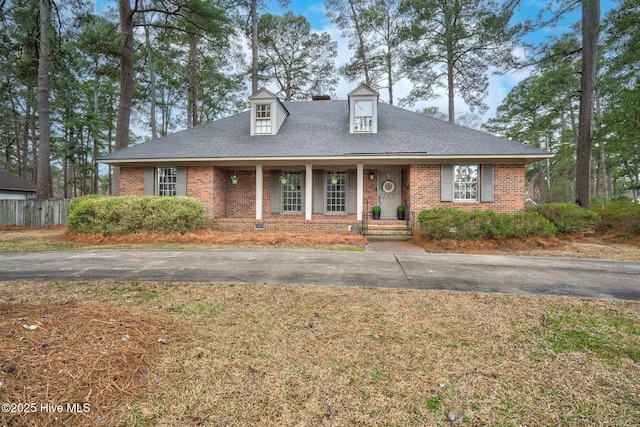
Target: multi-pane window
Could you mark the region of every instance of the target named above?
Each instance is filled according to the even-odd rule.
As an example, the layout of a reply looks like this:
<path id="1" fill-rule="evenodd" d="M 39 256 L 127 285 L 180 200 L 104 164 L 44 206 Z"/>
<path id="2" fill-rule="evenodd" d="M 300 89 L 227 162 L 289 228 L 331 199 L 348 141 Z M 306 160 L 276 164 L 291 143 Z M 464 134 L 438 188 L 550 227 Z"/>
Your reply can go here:
<path id="1" fill-rule="evenodd" d="M 355 101 L 354 122 L 354 132 L 368 132 L 372 131 L 373 117 L 373 101 Z"/>
<path id="2" fill-rule="evenodd" d="M 282 209 L 283 212 L 302 212 L 302 172 L 284 172 L 282 175 L 283 179 L 282 188 L 282 200 L 283 204 Z"/>
<path id="3" fill-rule="evenodd" d="M 478 173 L 479 169 L 478 165 L 456 165 L 454 168 L 454 199 L 462 201 L 478 201 Z"/>
<path id="4" fill-rule="evenodd" d="M 326 213 L 342 213 L 346 212 L 346 172 L 342 171 L 330 171 L 326 173 Z"/>
<path id="5" fill-rule="evenodd" d="M 158 168 L 157 173 L 157 194 L 160 196 L 176 196 L 177 192 L 177 173 L 176 168 L 172 167 L 173 168 Z"/>
<path id="6" fill-rule="evenodd" d="M 271 114 L 271 104 L 256 104 L 255 107 L 255 134 L 270 134 L 272 125 Z"/>

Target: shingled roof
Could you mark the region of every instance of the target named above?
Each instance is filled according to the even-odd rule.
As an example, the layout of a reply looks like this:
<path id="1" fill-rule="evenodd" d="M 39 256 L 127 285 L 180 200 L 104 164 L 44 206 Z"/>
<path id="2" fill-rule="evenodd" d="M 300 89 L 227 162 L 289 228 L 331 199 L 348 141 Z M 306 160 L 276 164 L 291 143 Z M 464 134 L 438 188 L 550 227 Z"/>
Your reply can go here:
<path id="1" fill-rule="evenodd" d="M 551 153 L 520 143 L 382 103 L 378 105 L 378 133 L 356 134 L 349 133 L 349 118 L 348 101 L 330 101 L 283 102 L 290 114 L 276 135 L 250 136 L 250 112 L 246 111 L 193 128 L 181 131 L 165 137 L 126 148 L 102 157 L 99 161 L 110 164 L 124 164 L 174 161 L 178 162 L 240 160 L 287 159 L 291 160 L 321 158 L 350 159 L 354 158 L 371 159 L 398 158 L 402 157 L 422 159 L 463 158 L 509 158 L 529 162 L 551 157 Z"/>
<path id="2" fill-rule="evenodd" d="M 6 170 L 0 170 L 0 190 L 12 191 L 29 192 L 37 192 L 37 187 L 24 179 Z"/>

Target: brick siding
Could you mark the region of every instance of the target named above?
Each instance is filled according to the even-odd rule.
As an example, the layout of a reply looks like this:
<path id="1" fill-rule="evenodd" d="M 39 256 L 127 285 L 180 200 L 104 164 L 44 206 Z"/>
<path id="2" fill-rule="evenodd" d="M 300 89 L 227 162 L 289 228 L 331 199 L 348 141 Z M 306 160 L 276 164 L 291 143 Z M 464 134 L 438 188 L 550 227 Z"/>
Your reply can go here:
<path id="1" fill-rule="evenodd" d="M 263 221 L 255 220 L 256 174 L 255 170 L 228 170 L 213 166 L 190 166 L 187 170 L 187 196 L 197 198 L 203 202 L 205 215 L 208 219 L 214 220 L 215 228 L 223 230 L 253 231 L 256 223 L 262 223 L 267 230 L 297 230 L 343 232 L 360 227 L 355 215 L 312 215 L 312 222 L 305 221 L 305 214 L 270 214 L 270 175 L 275 172 L 264 170 L 263 183 Z M 525 169 L 523 165 L 494 165 L 494 202 L 440 202 L 441 165 L 411 165 L 402 169 L 401 198 L 410 205 L 410 211 L 416 214 L 423 209 L 444 206 L 456 207 L 467 211 L 491 209 L 503 213 L 516 213 L 524 210 Z M 120 171 L 120 194 L 144 196 L 144 168 L 123 167 Z M 371 216 L 371 207 L 377 204 L 377 186 L 378 178 L 376 169 L 365 169 L 363 178 L 364 188 L 363 215 Z M 235 174 L 238 178 L 238 183 L 233 185 L 230 178 Z M 373 180 L 369 179 L 369 173 L 373 173 Z"/>
<path id="2" fill-rule="evenodd" d="M 144 196 L 144 168 L 120 167 L 120 179 L 119 194 L 122 195 Z"/>
<path id="3" fill-rule="evenodd" d="M 495 165 L 494 166 L 494 202 L 441 202 L 441 165 L 411 165 L 408 175 L 409 188 L 408 199 L 412 212 L 419 213 L 422 209 L 438 207 L 452 207 L 467 211 L 484 210 L 493 210 L 497 212 L 511 214 L 524 211 L 525 171 L 524 165 Z"/>

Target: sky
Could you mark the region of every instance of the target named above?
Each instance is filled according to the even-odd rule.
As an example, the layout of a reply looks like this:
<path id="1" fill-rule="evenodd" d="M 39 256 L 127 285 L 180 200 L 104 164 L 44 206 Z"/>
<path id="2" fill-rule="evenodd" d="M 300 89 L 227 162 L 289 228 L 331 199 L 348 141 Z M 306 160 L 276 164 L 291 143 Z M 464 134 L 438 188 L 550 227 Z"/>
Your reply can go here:
<path id="1" fill-rule="evenodd" d="M 290 9 L 294 14 L 305 16 L 310 23 L 313 31 L 322 32 L 328 32 L 334 40 L 338 42 L 338 55 L 335 65 L 340 66 L 346 63 L 352 56 L 353 52 L 348 46 L 348 40 L 342 37 L 341 31 L 335 27 L 327 16 L 323 0 L 291 0 L 287 8 L 283 9 L 279 6 L 277 0 L 266 0 L 267 8 L 262 13 L 267 12 L 281 14 Z M 488 94 L 485 102 L 490 108 L 480 119 L 483 123 L 490 118 L 495 116 L 496 110 L 510 90 L 529 75 L 530 71 L 526 69 L 499 75 L 490 74 Z M 572 25 L 580 20 L 580 12 L 579 8 L 557 25 L 544 28 L 532 36 L 528 41 L 541 43 L 548 37 L 569 32 Z M 516 19 L 521 20 L 534 18 L 540 9 L 549 3 L 549 0 L 522 0 Z M 430 106 L 435 106 L 445 114 L 447 110 L 447 97 L 444 89 L 436 99 L 419 103 L 414 107 L 406 107 L 415 110 Z M 334 99 L 346 99 L 349 92 L 357 87 L 358 82 L 351 82 L 341 79 L 333 94 Z M 398 83 L 394 89 L 396 100 L 407 95 L 411 88 L 410 82 L 403 80 Z M 117 7 L 117 2 L 113 0 L 95 0 L 96 12 L 100 14 L 105 12 L 107 7 Z M 607 11 L 614 7 L 616 0 L 601 0 L 601 18 L 605 17 Z M 456 115 L 460 116 L 470 111 L 461 99 L 456 99 Z M 387 101 L 386 91 L 381 90 L 380 100 Z M 247 44 L 247 59 L 250 64 L 250 51 Z"/>

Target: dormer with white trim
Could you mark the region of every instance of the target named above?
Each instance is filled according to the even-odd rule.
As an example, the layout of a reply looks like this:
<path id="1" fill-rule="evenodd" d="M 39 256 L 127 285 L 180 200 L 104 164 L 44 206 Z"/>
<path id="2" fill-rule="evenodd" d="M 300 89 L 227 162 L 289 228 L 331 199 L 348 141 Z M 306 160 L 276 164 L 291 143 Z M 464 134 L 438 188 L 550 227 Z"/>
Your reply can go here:
<path id="1" fill-rule="evenodd" d="M 348 94 L 348 98 L 350 115 L 350 133 L 377 133 L 377 108 L 379 93 L 365 84 L 361 84 L 360 86 Z"/>
<path id="2" fill-rule="evenodd" d="M 249 97 L 251 104 L 251 116 L 250 135 L 276 135 L 289 113 L 288 111 L 276 95 L 264 88 L 261 88 Z"/>

